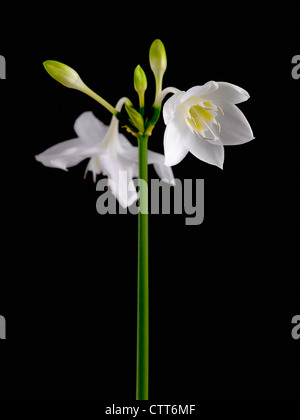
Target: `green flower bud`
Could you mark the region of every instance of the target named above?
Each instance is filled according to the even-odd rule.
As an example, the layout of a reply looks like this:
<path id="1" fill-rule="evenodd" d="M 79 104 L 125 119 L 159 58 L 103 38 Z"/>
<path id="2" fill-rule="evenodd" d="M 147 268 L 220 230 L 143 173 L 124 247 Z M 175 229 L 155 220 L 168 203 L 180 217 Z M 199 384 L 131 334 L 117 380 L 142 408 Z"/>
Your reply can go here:
<path id="1" fill-rule="evenodd" d="M 152 43 L 149 53 L 150 65 L 150 66 L 154 74 L 158 73 L 158 72 L 162 74 L 163 75 L 167 67 L 167 58 L 165 49 L 164 45 L 161 40 L 157 39 Z"/>
<path id="2" fill-rule="evenodd" d="M 140 112 L 143 117 L 144 114 L 144 100 L 145 92 L 147 88 L 147 79 L 145 74 L 143 70 L 139 64 L 135 69 L 134 74 L 134 87 L 138 94 L 139 98 Z"/>
<path id="3" fill-rule="evenodd" d="M 83 82 L 77 72 L 70 67 L 60 62 L 52 60 L 46 60 L 43 64 L 47 72 L 57 81 L 66 87 L 78 90 L 88 95 L 94 99 L 107 109 L 114 115 L 116 116 L 120 113 L 106 101 L 101 97 L 94 92 L 88 87 Z"/>
<path id="4" fill-rule="evenodd" d="M 139 64 L 135 69 L 134 74 L 134 87 L 135 89 L 138 94 L 142 94 L 146 91 L 147 87 L 147 80 L 145 72 L 143 70 Z"/>
<path id="5" fill-rule="evenodd" d="M 66 87 L 76 89 L 81 91 L 85 90 L 86 86 L 85 86 L 77 72 L 70 67 L 60 62 L 51 60 L 46 60 L 43 64 L 46 70 L 50 75 L 52 77 L 57 81 Z"/>
<path id="6" fill-rule="evenodd" d="M 162 89 L 162 82 L 164 73 L 167 67 L 167 58 L 165 48 L 162 42 L 157 38 L 152 44 L 149 52 L 150 66 L 153 72 L 155 77 L 156 87 L 156 92 L 154 104 L 155 109 L 157 107 L 156 100 Z"/>

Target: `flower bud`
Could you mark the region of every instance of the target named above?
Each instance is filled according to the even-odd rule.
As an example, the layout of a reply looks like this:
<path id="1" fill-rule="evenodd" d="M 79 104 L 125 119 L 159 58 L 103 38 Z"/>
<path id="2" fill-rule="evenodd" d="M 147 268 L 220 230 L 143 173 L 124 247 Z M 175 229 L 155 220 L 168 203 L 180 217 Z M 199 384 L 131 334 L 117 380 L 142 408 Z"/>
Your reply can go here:
<path id="1" fill-rule="evenodd" d="M 162 82 L 164 73 L 167 67 L 167 60 L 165 48 L 162 42 L 157 38 L 152 44 L 150 48 L 149 56 L 150 62 L 150 66 L 153 72 L 155 77 L 156 89 L 155 100 L 153 105 L 156 109 L 158 106 L 156 101 L 159 95 L 162 90 Z"/>
<path id="2" fill-rule="evenodd" d="M 150 65 L 150 66 L 152 70 L 155 75 L 159 72 L 162 76 L 164 73 L 167 67 L 167 58 L 165 49 L 164 45 L 161 40 L 157 39 L 152 43 L 149 53 Z"/>
<path id="3" fill-rule="evenodd" d="M 145 132 L 144 131 L 144 120 L 141 114 L 135 110 L 131 104 L 125 102 L 125 108 L 130 120 L 130 121 L 137 130 L 141 133 Z"/>
<path id="4" fill-rule="evenodd" d="M 76 89 L 81 91 L 85 90 L 86 86 L 82 81 L 80 77 L 77 72 L 70 67 L 60 62 L 51 60 L 46 60 L 43 64 L 46 70 L 50 75 L 52 77 L 57 81 L 66 87 Z"/>
<path id="5" fill-rule="evenodd" d="M 136 91 L 138 94 L 142 94 L 146 91 L 147 87 L 147 80 L 145 72 L 143 70 L 139 64 L 135 69 L 134 72 L 134 87 Z"/>
<path id="6" fill-rule="evenodd" d="M 106 101 L 101 97 L 94 92 L 87 86 L 83 82 L 77 72 L 70 67 L 60 62 L 51 60 L 46 60 L 43 64 L 47 72 L 57 81 L 66 87 L 78 90 L 88 95 L 94 99 L 107 109 L 114 115 L 116 116 L 120 113 Z"/>

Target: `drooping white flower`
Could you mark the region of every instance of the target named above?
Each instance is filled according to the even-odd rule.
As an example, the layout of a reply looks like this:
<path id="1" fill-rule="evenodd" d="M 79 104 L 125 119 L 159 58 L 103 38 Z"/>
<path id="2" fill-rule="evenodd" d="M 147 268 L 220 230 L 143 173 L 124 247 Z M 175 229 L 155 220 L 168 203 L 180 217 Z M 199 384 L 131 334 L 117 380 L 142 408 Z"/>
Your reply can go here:
<path id="1" fill-rule="evenodd" d="M 138 177 L 139 172 L 138 165 L 138 147 L 132 146 L 128 139 L 118 131 L 119 122 L 115 116 L 113 116 L 109 128 L 95 117 L 92 112 L 84 112 L 75 120 L 74 129 L 78 138 L 62 142 L 48 149 L 36 156 L 36 160 L 49 167 L 59 168 L 65 170 L 70 167 L 74 166 L 87 158 L 90 158 L 86 170 L 92 172 L 94 181 L 96 181 L 96 176 L 101 173 L 109 178 L 109 184 L 112 188 L 112 192 L 124 208 L 128 207 L 138 199 L 138 195 L 133 182 L 133 178 Z M 164 155 L 152 151 L 148 151 L 148 163 L 153 164 L 156 171 L 160 178 L 170 183 L 174 184 L 174 178 L 172 169 L 164 164 Z M 115 109 L 119 111 L 127 98 L 121 98 Z"/>
<path id="2" fill-rule="evenodd" d="M 249 94 L 243 89 L 230 83 L 210 81 L 203 85 L 194 87 L 185 92 L 169 87 L 169 92 L 178 91 L 164 104 L 163 115 L 166 126 L 164 138 L 165 164 L 169 166 L 175 165 L 181 161 L 189 151 L 200 160 L 222 168 L 224 160 L 224 145 L 237 145 L 248 142 L 254 138 L 251 128 L 245 116 L 235 104 L 241 103 L 249 98 Z M 161 94 L 169 93 L 167 88 L 166 92 Z"/>

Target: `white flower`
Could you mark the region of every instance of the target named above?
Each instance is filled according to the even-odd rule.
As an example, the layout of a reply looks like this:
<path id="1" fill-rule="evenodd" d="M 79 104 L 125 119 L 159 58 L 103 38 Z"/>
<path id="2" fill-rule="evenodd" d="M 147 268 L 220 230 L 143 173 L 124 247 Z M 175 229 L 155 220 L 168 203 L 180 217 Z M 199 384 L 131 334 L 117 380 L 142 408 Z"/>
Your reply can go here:
<path id="1" fill-rule="evenodd" d="M 210 81 L 203 85 L 194 87 L 185 92 L 180 90 L 172 96 L 165 104 L 163 110 L 163 115 L 166 126 L 164 138 L 165 164 L 169 166 L 175 165 L 181 161 L 189 151 L 200 160 L 222 168 L 224 160 L 224 145 L 238 145 L 254 139 L 250 125 L 242 112 L 234 105 L 249 99 L 249 94 L 243 89 L 230 83 Z M 174 92 L 174 88 L 168 90 Z"/>
<path id="2" fill-rule="evenodd" d="M 113 193 L 124 208 L 129 206 L 138 199 L 138 195 L 134 186 L 133 178 L 138 177 L 138 147 L 133 147 L 126 137 L 118 131 L 118 120 L 113 116 L 109 128 L 99 120 L 90 112 L 84 112 L 75 120 L 74 129 L 78 138 L 62 142 L 48 149 L 36 156 L 36 160 L 49 167 L 59 168 L 65 170 L 70 167 L 74 166 L 86 158 L 90 158 L 86 170 L 92 172 L 94 181 L 96 180 L 96 176 L 101 173 L 108 176 Z M 153 164 L 156 171 L 160 178 L 170 183 L 174 184 L 174 178 L 172 169 L 164 164 L 164 155 L 152 151 L 148 151 L 148 163 Z M 125 101 L 123 97 L 117 104 L 116 109 L 119 110 Z"/>

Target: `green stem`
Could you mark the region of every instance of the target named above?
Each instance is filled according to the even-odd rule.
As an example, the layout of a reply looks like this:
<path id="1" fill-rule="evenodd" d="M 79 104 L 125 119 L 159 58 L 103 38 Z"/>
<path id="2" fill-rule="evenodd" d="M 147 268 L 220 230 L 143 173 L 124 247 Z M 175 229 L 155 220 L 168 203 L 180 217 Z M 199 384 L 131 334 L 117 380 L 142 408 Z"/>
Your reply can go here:
<path id="1" fill-rule="evenodd" d="M 136 378 L 136 400 L 148 400 L 149 376 L 149 277 L 148 273 L 149 269 L 148 260 L 148 173 L 147 150 L 148 136 L 143 135 L 138 136 L 139 158 L 139 179 L 141 180 L 139 193 L 140 199 L 140 210 L 138 216 L 138 280 L 137 303 L 137 355 Z"/>
<path id="2" fill-rule="evenodd" d="M 162 83 L 164 71 L 157 71 L 157 73 L 155 75 L 156 88 L 155 99 L 154 105 L 155 105 L 158 97 L 162 90 Z"/>
<path id="3" fill-rule="evenodd" d="M 95 100 L 103 106 L 110 112 L 114 115 L 117 116 L 119 113 L 114 107 L 101 97 L 89 88 L 88 86 L 84 85 L 84 87 L 82 90 L 82 92 L 86 94 Z"/>

